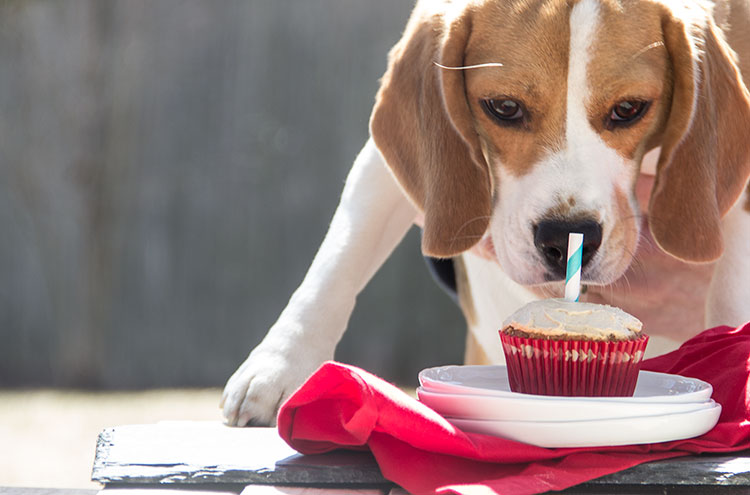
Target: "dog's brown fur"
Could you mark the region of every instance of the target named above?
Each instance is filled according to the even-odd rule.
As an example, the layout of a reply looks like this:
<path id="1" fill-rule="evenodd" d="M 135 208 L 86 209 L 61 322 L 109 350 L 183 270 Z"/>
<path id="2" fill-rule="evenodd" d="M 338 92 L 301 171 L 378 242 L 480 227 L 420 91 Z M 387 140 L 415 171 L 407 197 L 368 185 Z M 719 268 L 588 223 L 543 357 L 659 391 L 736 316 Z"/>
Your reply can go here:
<path id="1" fill-rule="evenodd" d="M 486 231 L 498 177 L 487 163 L 496 157 L 510 173 L 523 174 L 536 163 L 542 150 L 557 147 L 564 124 L 564 103 L 557 106 L 549 102 L 565 102 L 564 88 L 569 30 L 567 22 L 561 22 L 576 2 L 559 0 L 454 2 L 419 1 L 401 41 L 393 48 L 371 120 L 372 137 L 408 196 L 424 214 L 423 251 L 430 256 L 451 257 L 473 246 Z M 608 144 L 627 157 L 640 159 L 647 150 L 661 144 L 662 150 L 649 208 L 651 234 L 662 249 L 680 260 L 699 262 L 717 260 L 723 249 L 719 221 L 741 194 L 750 171 L 750 95 L 743 82 L 735 54 L 711 16 L 689 19 L 657 0 L 632 2 L 600 0 L 608 37 L 596 47 L 593 83 L 622 93 L 624 84 L 638 97 L 655 99 L 656 109 L 640 122 L 644 132 L 608 136 Z M 480 110 L 480 99 L 499 96 L 496 88 L 510 88 L 551 109 L 537 129 L 500 129 Z M 439 69 L 433 62 L 454 66 L 503 61 L 503 70 L 457 71 Z M 722 6 L 729 16 L 748 12 L 747 1 L 737 0 Z M 561 79 L 560 87 L 538 87 L 534 83 L 540 73 Z M 748 35 L 734 28 L 728 37 L 735 43 L 748 44 Z M 622 54 L 631 56 L 628 67 L 608 64 L 611 60 L 622 60 Z M 612 101 L 593 101 L 590 105 L 611 106 Z M 638 19 L 623 29 L 614 29 L 629 19 Z M 695 70 L 701 75 L 696 86 Z M 750 45 L 740 50 L 747 55 Z"/>

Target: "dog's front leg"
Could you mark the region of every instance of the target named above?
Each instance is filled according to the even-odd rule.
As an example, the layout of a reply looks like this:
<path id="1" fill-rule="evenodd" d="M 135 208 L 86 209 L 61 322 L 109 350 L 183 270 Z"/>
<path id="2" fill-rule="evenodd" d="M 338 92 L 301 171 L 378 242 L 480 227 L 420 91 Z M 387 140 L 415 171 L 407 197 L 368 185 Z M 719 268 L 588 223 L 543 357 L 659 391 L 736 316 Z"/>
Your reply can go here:
<path id="1" fill-rule="evenodd" d="M 265 337 L 227 382 L 222 398 L 223 412 L 227 425 L 273 425 L 278 407 L 320 364 L 333 357 L 335 348 L 345 330 L 357 296 L 413 224 L 418 212 L 404 194 L 390 172 L 371 138 L 359 154 L 347 178 L 341 200 L 332 220 L 328 232 L 303 281 Z"/>
<path id="2" fill-rule="evenodd" d="M 707 328 L 719 325 L 737 326 L 750 320 L 750 213 L 747 209 L 750 190 L 747 190 L 743 196 L 726 215 L 722 222 L 722 228 L 724 240 L 724 252 L 721 258 L 717 261 L 707 298 L 706 317 Z"/>

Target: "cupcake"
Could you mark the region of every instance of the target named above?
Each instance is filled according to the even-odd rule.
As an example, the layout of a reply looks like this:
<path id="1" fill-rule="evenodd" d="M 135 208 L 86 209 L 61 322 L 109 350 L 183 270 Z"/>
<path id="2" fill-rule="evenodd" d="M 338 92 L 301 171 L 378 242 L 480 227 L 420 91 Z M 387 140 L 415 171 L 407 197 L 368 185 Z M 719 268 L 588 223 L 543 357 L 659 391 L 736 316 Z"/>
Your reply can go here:
<path id="1" fill-rule="evenodd" d="M 529 303 L 510 316 L 503 324 L 500 335 L 507 363 L 510 388 L 515 392 L 544 395 L 581 396 L 632 396 L 635 389 L 639 370 L 648 338 L 642 331 L 642 322 L 620 309 L 606 305 L 568 301 L 561 299 L 547 299 Z"/>

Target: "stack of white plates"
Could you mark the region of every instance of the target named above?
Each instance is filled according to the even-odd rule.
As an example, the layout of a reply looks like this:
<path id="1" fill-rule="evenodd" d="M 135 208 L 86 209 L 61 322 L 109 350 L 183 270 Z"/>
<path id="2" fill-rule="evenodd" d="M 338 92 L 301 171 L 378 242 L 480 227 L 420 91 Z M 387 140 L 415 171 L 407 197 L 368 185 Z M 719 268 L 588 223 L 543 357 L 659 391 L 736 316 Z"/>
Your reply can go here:
<path id="1" fill-rule="evenodd" d="M 510 390 L 506 366 L 445 366 L 426 369 L 419 373 L 420 386 L 417 390 L 419 400 L 439 413 L 460 430 L 492 435 L 547 448 L 606 446 L 653 443 L 677 440 L 699 436 L 714 428 L 719 418 L 722 407 L 711 399 L 712 386 L 704 381 L 670 374 L 640 371 L 634 397 L 577 397 L 547 396 L 515 393 Z"/>

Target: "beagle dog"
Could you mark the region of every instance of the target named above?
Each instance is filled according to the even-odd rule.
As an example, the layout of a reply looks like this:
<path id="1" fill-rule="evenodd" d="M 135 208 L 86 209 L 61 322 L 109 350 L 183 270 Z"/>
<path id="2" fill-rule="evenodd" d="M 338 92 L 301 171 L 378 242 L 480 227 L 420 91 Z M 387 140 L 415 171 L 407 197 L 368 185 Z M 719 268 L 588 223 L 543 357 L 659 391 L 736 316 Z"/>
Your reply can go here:
<path id="1" fill-rule="evenodd" d="M 452 260 L 459 302 L 468 324 L 466 363 L 504 363 L 496 332 L 507 314 L 533 299 L 561 295 L 568 231 L 584 232 L 583 300 L 613 304 L 639 317 L 650 336 L 649 354 L 668 352 L 703 329 L 718 324 L 738 325 L 750 318 L 750 94 L 743 78 L 750 81 L 750 0 L 419 0 L 400 40 L 392 50 L 370 120 L 371 136 L 354 162 L 328 232 L 304 280 L 272 328 L 227 383 L 222 400 L 226 422 L 231 425 L 273 424 L 278 406 L 324 361 L 332 358 L 359 293 L 414 223 L 423 228 L 422 249 L 426 256 Z"/>

